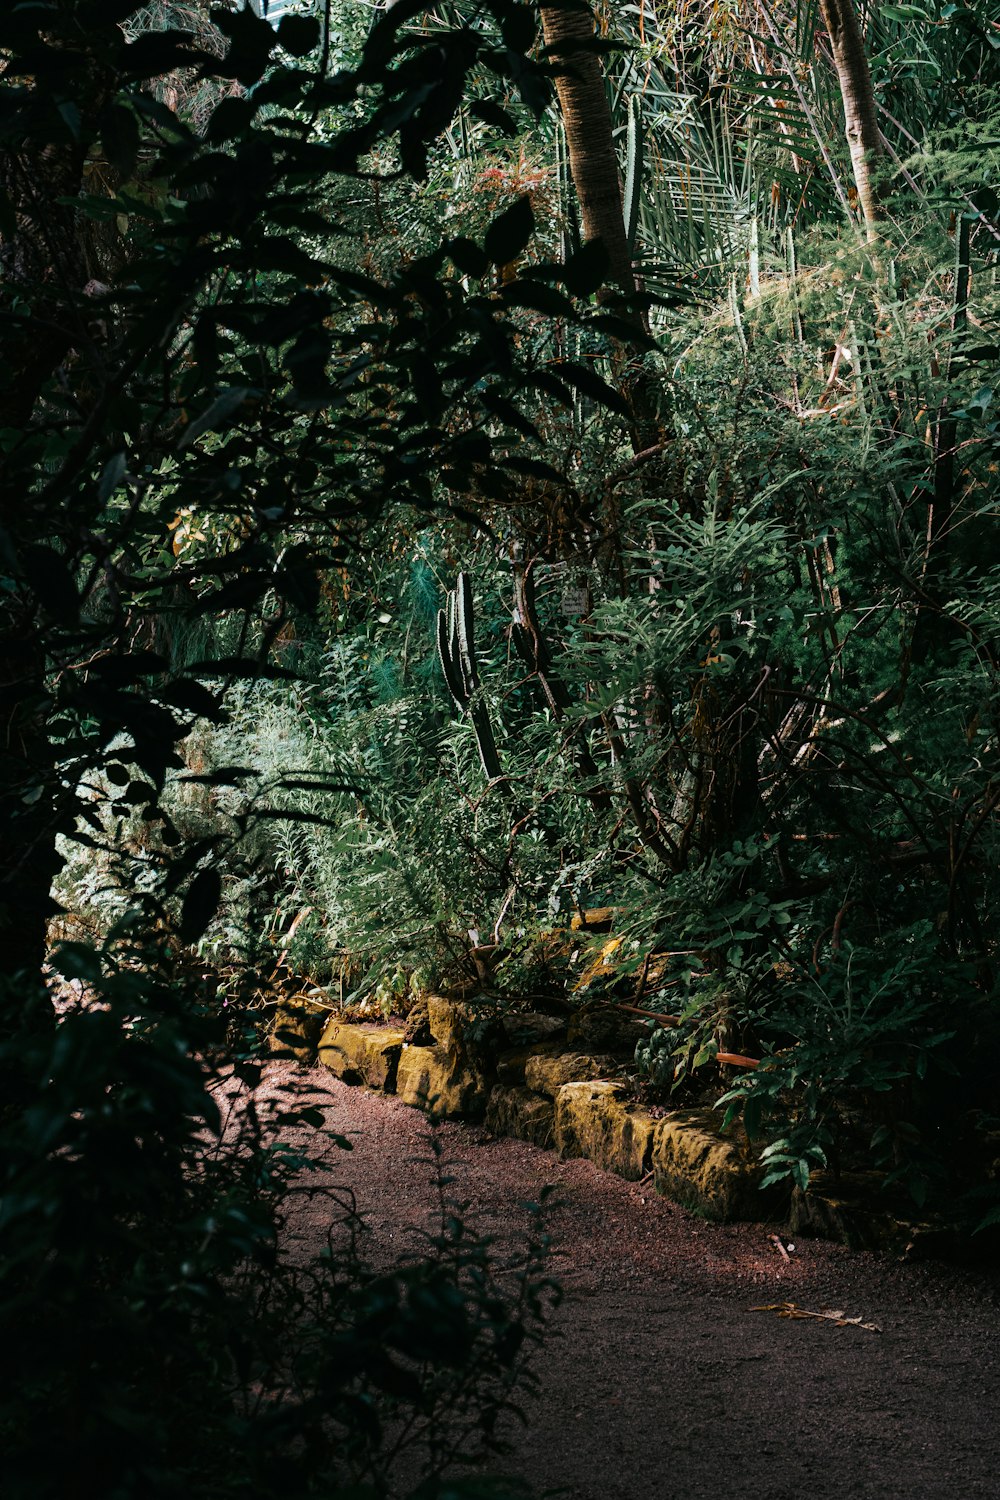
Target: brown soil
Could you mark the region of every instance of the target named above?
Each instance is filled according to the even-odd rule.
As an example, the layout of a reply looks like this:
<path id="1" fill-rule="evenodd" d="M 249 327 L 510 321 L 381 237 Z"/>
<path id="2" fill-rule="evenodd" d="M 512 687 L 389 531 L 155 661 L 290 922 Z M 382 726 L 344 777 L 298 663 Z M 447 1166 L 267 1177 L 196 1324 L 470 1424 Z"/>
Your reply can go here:
<path id="1" fill-rule="evenodd" d="M 572 1500 L 840 1500 L 846 1497 L 912 1500 L 1000 1495 L 995 1448 L 1000 1376 L 1000 1274 L 927 1263 L 909 1264 L 816 1241 L 797 1241 L 787 1262 L 769 1237 L 775 1225 L 716 1226 L 582 1161 L 560 1162 L 554 1154 L 452 1122 L 440 1128 L 456 1197 L 468 1203 L 467 1217 L 500 1240 L 526 1221 L 522 1204 L 553 1183 L 558 1193 L 549 1223 L 554 1241 L 553 1269 L 567 1294 L 536 1364 L 543 1386 L 526 1431 L 514 1431 L 507 1470 Z M 371 1232 L 365 1238 L 377 1260 L 387 1260 L 413 1245 L 414 1231 L 426 1227 L 433 1204 L 423 1118 L 396 1100 L 345 1087 L 325 1071 L 276 1062 L 268 1068 L 262 1094 L 294 1084 L 323 1106 L 328 1127 L 351 1137 L 355 1149 L 330 1156 L 330 1180 L 350 1186 Z M 819 1320 L 787 1320 L 758 1306 L 786 1302 L 815 1311 L 834 1308 L 879 1326 L 879 1333 Z M 292 1228 L 300 1242 L 318 1247 L 325 1239 L 330 1209 L 317 1200 L 303 1207 Z"/>

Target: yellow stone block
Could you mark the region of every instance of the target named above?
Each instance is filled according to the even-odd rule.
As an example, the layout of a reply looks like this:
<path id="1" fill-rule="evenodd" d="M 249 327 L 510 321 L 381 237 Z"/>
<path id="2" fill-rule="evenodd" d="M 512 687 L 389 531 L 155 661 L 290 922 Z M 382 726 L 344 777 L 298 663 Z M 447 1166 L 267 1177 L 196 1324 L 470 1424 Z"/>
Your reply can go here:
<path id="1" fill-rule="evenodd" d="M 396 1093 L 404 1103 L 424 1110 L 439 1118 L 481 1119 L 485 1110 L 488 1091 L 483 1077 L 465 1061 L 456 1057 L 441 1046 L 429 1047 L 405 1046 L 400 1056 L 396 1082 Z"/>
<path id="2" fill-rule="evenodd" d="M 766 1216 L 770 1202 L 758 1191 L 764 1170 L 753 1157 L 745 1140 L 719 1135 L 719 1115 L 709 1110 L 675 1111 L 656 1123 L 652 1160 L 656 1192 L 717 1221 L 760 1220 Z"/>
<path id="3" fill-rule="evenodd" d="M 571 1082 L 590 1081 L 600 1079 L 611 1080 L 618 1074 L 618 1066 L 613 1057 L 569 1052 L 554 1056 L 534 1055 L 525 1062 L 524 1081 L 528 1088 L 554 1099 L 560 1088 Z"/>
<path id="4" fill-rule="evenodd" d="M 327 1025 L 319 1044 L 319 1060 L 345 1082 L 353 1084 L 361 1083 L 373 1089 L 390 1092 L 395 1090 L 397 1069 L 403 1045 L 403 1031 L 389 1028 L 340 1022 L 335 1020 Z"/>
<path id="5" fill-rule="evenodd" d="M 655 1122 L 648 1112 L 622 1098 L 622 1086 L 608 1081 L 569 1082 L 559 1089 L 555 1099 L 555 1143 L 562 1157 L 585 1157 L 599 1167 L 630 1180 L 639 1180 L 648 1172 Z"/>

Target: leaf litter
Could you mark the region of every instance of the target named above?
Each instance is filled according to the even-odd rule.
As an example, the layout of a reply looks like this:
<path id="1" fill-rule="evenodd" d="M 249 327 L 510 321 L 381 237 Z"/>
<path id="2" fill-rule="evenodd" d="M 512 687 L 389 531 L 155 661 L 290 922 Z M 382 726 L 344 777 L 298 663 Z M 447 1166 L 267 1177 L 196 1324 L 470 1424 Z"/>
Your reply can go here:
<path id="1" fill-rule="evenodd" d="M 864 1322 L 860 1316 L 850 1317 L 843 1310 L 829 1309 L 815 1311 L 802 1308 L 793 1302 L 786 1301 L 779 1303 L 763 1305 L 751 1308 L 750 1311 L 773 1312 L 782 1318 L 795 1319 L 817 1319 L 831 1322 L 838 1327 L 854 1327 L 881 1334 L 882 1328 L 874 1322 Z"/>

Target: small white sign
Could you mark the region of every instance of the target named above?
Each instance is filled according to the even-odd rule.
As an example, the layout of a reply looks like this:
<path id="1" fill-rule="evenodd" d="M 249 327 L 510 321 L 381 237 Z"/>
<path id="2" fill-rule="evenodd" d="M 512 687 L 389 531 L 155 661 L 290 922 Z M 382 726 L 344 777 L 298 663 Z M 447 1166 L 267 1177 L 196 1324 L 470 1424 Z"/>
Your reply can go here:
<path id="1" fill-rule="evenodd" d="M 584 588 L 568 588 L 563 592 L 561 602 L 561 610 L 564 616 L 577 617 L 588 612 L 588 591 Z"/>

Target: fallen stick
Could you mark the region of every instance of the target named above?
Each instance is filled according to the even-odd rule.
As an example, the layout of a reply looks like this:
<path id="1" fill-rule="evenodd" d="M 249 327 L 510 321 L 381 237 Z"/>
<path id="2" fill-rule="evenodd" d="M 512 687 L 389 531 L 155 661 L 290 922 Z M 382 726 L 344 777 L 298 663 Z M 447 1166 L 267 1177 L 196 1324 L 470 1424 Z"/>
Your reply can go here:
<path id="1" fill-rule="evenodd" d="M 862 1321 L 861 1317 L 848 1317 L 842 1310 L 832 1310 L 814 1311 L 801 1308 L 793 1302 L 779 1303 L 752 1307 L 750 1311 L 775 1312 L 780 1318 L 795 1319 L 814 1319 L 832 1322 L 838 1327 L 857 1327 L 880 1335 L 882 1331 L 879 1325 Z"/>

